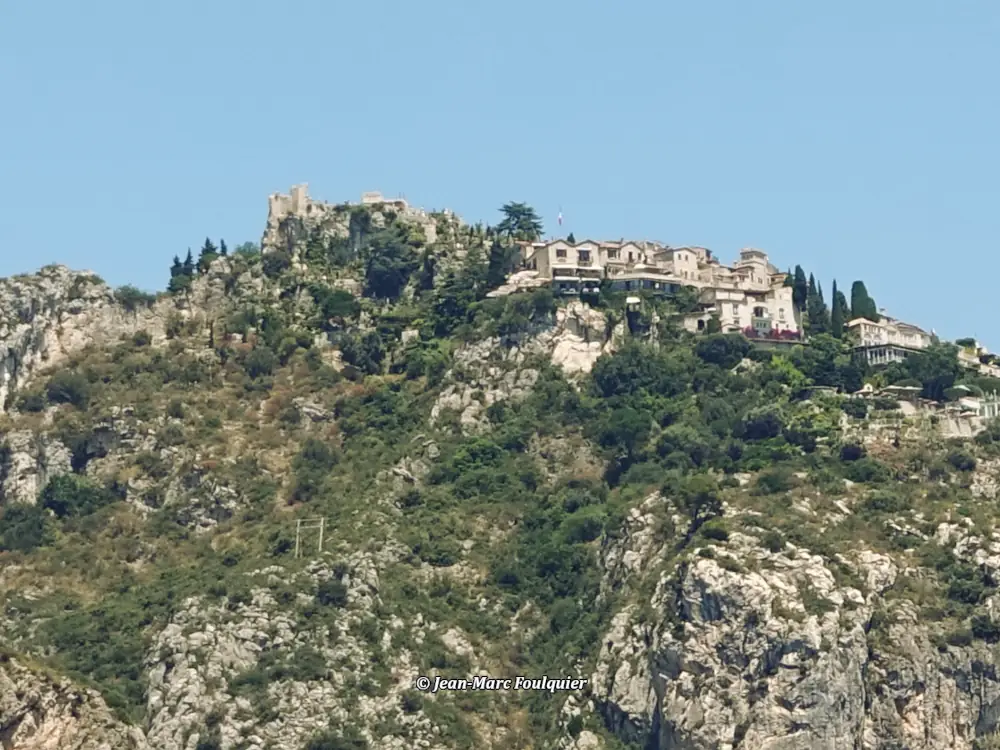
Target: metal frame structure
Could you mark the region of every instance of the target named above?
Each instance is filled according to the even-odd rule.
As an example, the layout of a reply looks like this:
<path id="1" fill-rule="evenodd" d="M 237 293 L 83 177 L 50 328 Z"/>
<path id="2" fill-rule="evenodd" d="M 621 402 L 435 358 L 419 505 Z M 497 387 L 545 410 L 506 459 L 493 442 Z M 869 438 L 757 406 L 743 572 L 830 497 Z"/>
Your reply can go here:
<path id="1" fill-rule="evenodd" d="M 303 556 L 302 541 L 302 532 L 317 529 L 319 532 L 318 539 L 317 554 L 322 554 L 325 528 L 325 518 L 320 518 L 316 519 L 298 519 L 296 523 L 296 532 L 294 558 L 299 558 Z"/>

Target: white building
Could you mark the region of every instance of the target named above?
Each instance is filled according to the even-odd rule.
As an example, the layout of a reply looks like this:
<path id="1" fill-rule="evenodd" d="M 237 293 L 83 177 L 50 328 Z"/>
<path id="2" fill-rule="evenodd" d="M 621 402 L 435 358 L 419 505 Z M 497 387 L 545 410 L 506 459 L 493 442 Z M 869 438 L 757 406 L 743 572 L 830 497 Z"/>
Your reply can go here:
<path id="1" fill-rule="evenodd" d="M 645 291 L 667 294 L 675 293 L 683 287 L 691 287 L 698 291 L 703 312 L 686 318 L 685 324 L 693 330 L 701 330 L 712 316 L 718 317 L 724 331 L 742 331 L 751 336 L 798 338 L 801 329 L 794 308 L 791 288 L 785 286 L 786 274 L 772 265 L 763 251 L 751 248 L 741 250 L 739 259 L 731 266 L 722 265 L 709 250 L 699 247 L 672 248 L 654 243 L 626 241 L 612 242 L 583 241 L 572 244 L 563 239 L 547 242 L 521 243 L 523 267 L 538 272 L 540 278 L 548 279 L 557 293 L 574 294 L 598 291 L 601 281 L 608 280 L 613 289 L 626 292 Z"/>
<path id="2" fill-rule="evenodd" d="M 902 360 L 911 353 L 928 347 L 932 342 L 932 336 L 918 327 L 884 316 L 877 322 L 862 318 L 852 319 L 844 327 L 855 334 L 857 338 L 855 353 L 871 365 L 882 365 Z"/>

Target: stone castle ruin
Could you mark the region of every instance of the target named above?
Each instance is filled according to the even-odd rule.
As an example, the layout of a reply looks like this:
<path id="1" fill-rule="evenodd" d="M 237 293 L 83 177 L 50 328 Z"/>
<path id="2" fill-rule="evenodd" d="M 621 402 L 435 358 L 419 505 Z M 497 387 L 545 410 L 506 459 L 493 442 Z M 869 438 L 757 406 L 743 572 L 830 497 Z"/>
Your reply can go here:
<path id="1" fill-rule="evenodd" d="M 344 203 L 334 204 L 312 199 L 308 194 L 308 186 L 304 183 L 292 186 L 288 194 L 275 193 L 268 196 L 268 218 L 261 244 L 262 252 L 266 253 L 287 250 L 294 255 L 296 247 L 312 232 L 319 232 L 327 238 L 349 237 L 352 211 L 360 207 L 370 211 L 375 227 L 385 223 L 389 213 L 401 220 L 417 225 L 422 229 L 427 243 L 436 242 L 438 232 L 438 217 L 422 209 L 413 207 L 403 198 L 386 198 L 379 192 L 363 192 L 359 203 Z M 444 218 L 453 219 L 450 211 L 442 211 Z"/>

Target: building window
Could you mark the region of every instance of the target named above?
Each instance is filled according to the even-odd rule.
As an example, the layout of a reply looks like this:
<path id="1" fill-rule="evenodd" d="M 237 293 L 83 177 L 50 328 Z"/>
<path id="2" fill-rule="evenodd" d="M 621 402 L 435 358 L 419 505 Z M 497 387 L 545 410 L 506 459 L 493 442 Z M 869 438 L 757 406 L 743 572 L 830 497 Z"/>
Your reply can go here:
<path id="1" fill-rule="evenodd" d="M 608 250 L 608 258 L 611 259 L 618 259 L 619 255 L 619 250 L 615 249 L 613 250 Z"/>
<path id="2" fill-rule="evenodd" d="M 590 252 L 586 250 L 582 250 L 578 252 L 579 261 L 584 262 L 590 262 Z"/>
<path id="3" fill-rule="evenodd" d="M 566 250 L 564 249 L 557 249 L 556 252 L 556 257 L 560 259 L 565 259 L 566 257 Z"/>

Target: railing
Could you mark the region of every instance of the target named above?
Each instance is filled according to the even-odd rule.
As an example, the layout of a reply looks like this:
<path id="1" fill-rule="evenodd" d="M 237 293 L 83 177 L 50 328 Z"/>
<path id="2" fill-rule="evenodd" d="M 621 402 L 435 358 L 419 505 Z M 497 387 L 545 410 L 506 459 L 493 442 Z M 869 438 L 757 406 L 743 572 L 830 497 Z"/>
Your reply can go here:
<path id="1" fill-rule="evenodd" d="M 798 331 L 785 330 L 773 328 L 769 330 L 759 330 L 752 327 L 748 327 L 743 330 L 744 337 L 751 339 L 781 341 L 802 341 L 802 334 Z"/>

